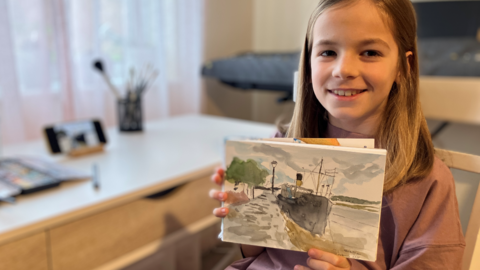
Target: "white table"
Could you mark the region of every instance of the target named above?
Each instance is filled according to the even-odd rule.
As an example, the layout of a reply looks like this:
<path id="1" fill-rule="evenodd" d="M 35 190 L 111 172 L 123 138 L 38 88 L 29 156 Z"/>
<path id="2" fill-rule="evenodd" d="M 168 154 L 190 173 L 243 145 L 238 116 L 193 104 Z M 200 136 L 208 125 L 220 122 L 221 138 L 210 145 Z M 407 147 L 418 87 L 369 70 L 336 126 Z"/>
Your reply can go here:
<path id="1" fill-rule="evenodd" d="M 271 137 L 275 131 L 275 127 L 271 125 L 209 116 L 191 115 L 146 123 L 143 133 L 120 133 L 115 129 L 109 129 L 107 133 L 108 144 L 104 152 L 76 158 L 64 157 L 54 157 L 55 160 L 70 167 L 90 172 L 93 163 L 98 164 L 101 187 L 98 190 L 94 189 L 91 181 L 83 181 L 63 183 L 58 187 L 32 194 L 19 196 L 15 205 L 0 203 L 0 246 L 8 244 L 33 234 L 40 233 L 65 225 L 140 199 L 148 195 L 210 175 L 215 167 L 221 164 L 223 143 L 226 136 L 238 136 Z M 42 140 L 3 148 L 3 156 L 28 155 L 49 156 Z"/>

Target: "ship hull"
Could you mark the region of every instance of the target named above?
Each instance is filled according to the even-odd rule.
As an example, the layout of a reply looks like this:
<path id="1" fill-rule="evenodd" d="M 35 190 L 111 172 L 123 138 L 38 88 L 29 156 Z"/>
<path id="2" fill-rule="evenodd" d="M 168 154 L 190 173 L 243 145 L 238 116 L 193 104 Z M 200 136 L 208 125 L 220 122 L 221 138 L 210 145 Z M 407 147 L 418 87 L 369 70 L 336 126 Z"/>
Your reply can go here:
<path id="1" fill-rule="evenodd" d="M 305 230 L 309 231 L 313 234 L 323 235 L 325 233 L 325 229 L 327 225 L 328 217 L 331 211 L 332 205 L 331 200 L 325 197 L 311 194 L 302 194 L 296 198 L 289 198 L 279 194 L 277 197 L 277 202 L 282 212 L 285 213 L 288 217 Z"/>

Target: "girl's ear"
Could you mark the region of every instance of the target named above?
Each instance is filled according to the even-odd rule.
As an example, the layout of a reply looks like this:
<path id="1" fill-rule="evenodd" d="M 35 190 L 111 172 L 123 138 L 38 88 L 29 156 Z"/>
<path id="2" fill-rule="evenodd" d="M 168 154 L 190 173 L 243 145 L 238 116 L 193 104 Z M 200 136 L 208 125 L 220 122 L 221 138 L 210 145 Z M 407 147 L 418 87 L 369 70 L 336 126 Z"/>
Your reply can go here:
<path id="1" fill-rule="evenodd" d="M 409 59 L 412 55 L 413 57 L 413 52 L 411 51 L 407 51 L 406 53 L 408 72 L 410 72 L 410 62 L 409 60 L 411 59 Z"/>
<path id="2" fill-rule="evenodd" d="M 412 51 L 408 51 L 406 52 L 407 64 L 407 73 L 411 72 L 410 71 L 410 63 L 409 59 L 412 55 L 413 57 L 413 53 Z M 400 70 L 397 75 L 396 82 L 398 83 L 400 79 L 401 75 Z"/>

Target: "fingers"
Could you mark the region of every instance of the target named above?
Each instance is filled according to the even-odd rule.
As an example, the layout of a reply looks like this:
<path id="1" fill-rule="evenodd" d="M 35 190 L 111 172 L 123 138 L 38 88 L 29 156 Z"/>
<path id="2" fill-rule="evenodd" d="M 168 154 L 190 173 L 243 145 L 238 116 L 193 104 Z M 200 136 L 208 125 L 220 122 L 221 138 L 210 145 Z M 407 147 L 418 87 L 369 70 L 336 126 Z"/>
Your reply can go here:
<path id="1" fill-rule="evenodd" d="M 230 210 L 226 207 L 222 207 L 220 208 L 216 208 L 213 210 L 213 214 L 217 217 L 221 217 L 222 218 L 228 215 L 229 211 Z"/>
<path id="2" fill-rule="evenodd" d="M 350 268 L 350 264 L 348 260 L 344 257 L 340 256 L 327 252 L 312 248 L 308 252 L 309 257 L 313 260 L 309 260 L 311 263 L 316 264 L 316 262 L 324 262 L 340 268 Z M 312 267 L 310 264 L 308 266 Z M 307 262 L 308 265 L 308 260 Z"/>
<path id="3" fill-rule="evenodd" d="M 311 268 L 299 265 L 296 265 L 294 268 L 294 270 L 313 270 Z"/>
<path id="4" fill-rule="evenodd" d="M 224 192 L 218 190 L 212 189 L 209 193 L 210 198 L 218 200 L 223 202 L 227 200 L 228 196 L 228 194 Z"/>
<path id="5" fill-rule="evenodd" d="M 223 168 L 217 168 L 211 178 L 211 180 L 215 183 L 219 185 L 222 185 L 224 180 L 224 176 L 225 172 Z M 228 196 L 228 194 L 227 193 L 216 190 L 210 190 L 209 195 L 211 198 L 220 201 L 225 202 Z M 213 214 L 217 217 L 221 217 L 222 218 L 228 215 L 229 211 L 228 207 L 219 207 L 221 208 L 216 208 L 213 210 Z"/>
<path id="6" fill-rule="evenodd" d="M 211 178 L 211 180 L 215 183 L 219 185 L 222 185 L 224 180 L 224 176 L 225 172 L 223 168 L 217 168 Z"/>
<path id="7" fill-rule="evenodd" d="M 222 176 L 224 175 L 225 171 L 222 167 L 220 167 L 216 169 L 216 173 Z"/>
<path id="8" fill-rule="evenodd" d="M 307 264 L 311 269 L 320 270 L 329 270 L 338 269 L 337 267 L 327 262 L 319 260 L 313 259 L 309 257 L 307 260 Z"/>
<path id="9" fill-rule="evenodd" d="M 212 181 L 218 185 L 222 185 L 223 181 L 223 180 L 220 176 L 219 174 L 215 173 L 214 173 L 211 178 Z"/>

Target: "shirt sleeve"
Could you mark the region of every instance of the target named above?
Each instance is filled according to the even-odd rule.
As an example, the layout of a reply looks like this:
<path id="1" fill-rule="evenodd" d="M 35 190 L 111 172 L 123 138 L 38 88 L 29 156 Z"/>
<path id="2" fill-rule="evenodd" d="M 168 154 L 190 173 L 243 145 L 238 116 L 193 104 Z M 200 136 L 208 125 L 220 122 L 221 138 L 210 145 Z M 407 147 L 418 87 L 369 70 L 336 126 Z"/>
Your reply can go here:
<path id="1" fill-rule="evenodd" d="M 394 267 L 388 269 L 395 270 L 422 270 L 435 269 L 456 270 L 461 269 L 461 264 L 464 248 L 460 243 L 459 245 L 445 246 L 432 246 L 420 248 L 402 253 L 398 259 Z M 383 270 L 387 268 L 375 262 L 365 262 L 349 259 L 352 265 L 351 270 Z"/>
<path id="2" fill-rule="evenodd" d="M 439 269 L 454 270 L 461 269 L 465 243 L 459 219 L 458 205 L 455 192 L 455 183 L 451 173 L 444 163 L 436 159 L 431 175 L 425 179 L 407 184 L 394 194 L 390 202 L 393 220 L 393 224 L 389 224 L 395 229 L 390 234 L 394 234 L 393 245 L 383 245 L 393 249 L 378 253 L 377 262 L 369 262 L 350 260 L 352 264 L 352 270 L 376 269 L 408 270 L 423 269 Z M 385 255 L 391 257 L 383 260 Z"/>
<path id="3" fill-rule="evenodd" d="M 462 260 L 464 248 L 464 245 L 460 244 L 454 245 L 428 246 L 408 251 L 401 254 L 395 266 L 391 270 L 406 270 L 435 269 L 456 270 L 461 269 Z"/>
<path id="4" fill-rule="evenodd" d="M 452 175 L 450 171 L 443 162 L 436 160 L 433 170 L 431 181 L 426 181 L 429 185 L 425 192 L 426 196 L 422 202 L 420 211 L 409 231 L 399 251 L 397 260 L 392 268 L 396 270 L 405 269 L 461 269 L 461 265 L 465 244 L 460 222 L 458 206 L 455 190 L 455 183 Z"/>

